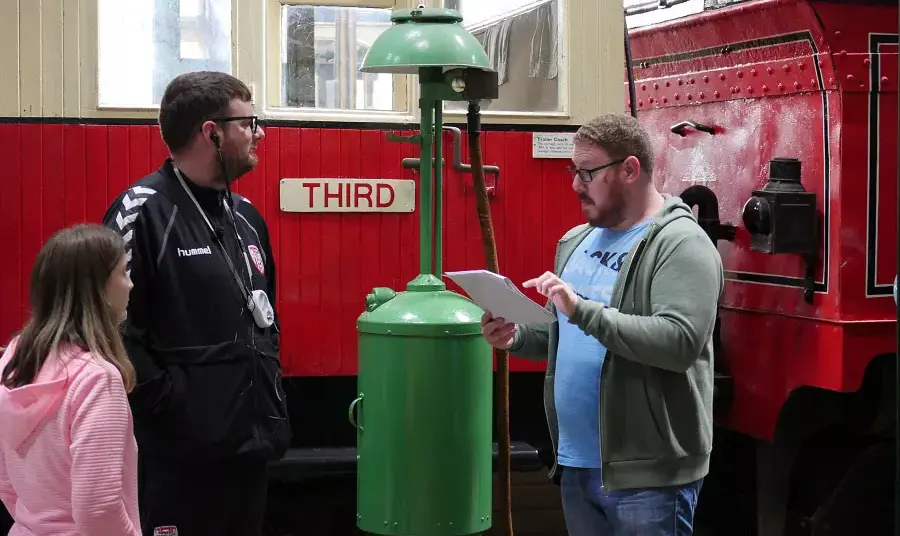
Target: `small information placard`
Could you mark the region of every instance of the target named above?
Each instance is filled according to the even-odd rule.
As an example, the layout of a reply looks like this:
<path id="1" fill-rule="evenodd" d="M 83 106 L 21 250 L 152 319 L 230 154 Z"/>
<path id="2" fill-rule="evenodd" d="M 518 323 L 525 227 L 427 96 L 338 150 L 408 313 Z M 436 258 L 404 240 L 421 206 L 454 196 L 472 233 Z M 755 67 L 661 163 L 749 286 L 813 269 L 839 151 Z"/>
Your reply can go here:
<path id="1" fill-rule="evenodd" d="M 309 179 L 282 179 L 280 183 L 280 205 L 283 212 L 413 212 L 415 208 L 415 182 L 411 180 L 373 179 L 359 179 L 327 178 Z"/>
<path id="2" fill-rule="evenodd" d="M 570 159 L 572 155 L 575 133 L 569 133 L 565 132 L 557 133 L 541 133 L 535 132 L 533 135 L 533 141 L 532 154 L 533 158 L 547 158 Z"/>

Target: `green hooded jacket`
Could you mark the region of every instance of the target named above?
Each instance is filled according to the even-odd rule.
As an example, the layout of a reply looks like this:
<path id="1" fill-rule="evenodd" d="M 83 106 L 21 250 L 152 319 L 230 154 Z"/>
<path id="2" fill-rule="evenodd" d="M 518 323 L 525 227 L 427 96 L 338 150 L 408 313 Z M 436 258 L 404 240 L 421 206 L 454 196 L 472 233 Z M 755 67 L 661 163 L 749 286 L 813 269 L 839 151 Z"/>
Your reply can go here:
<path id="1" fill-rule="evenodd" d="M 714 244 L 700 227 L 689 207 L 677 197 L 665 195 L 664 207 L 654 216 L 642 238 L 633 246 L 614 285 L 610 305 L 580 299 L 569 321 L 596 338 L 608 349 L 600 378 L 600 439 L 602 462 L 602 488 L 604 492 L 620 489 L 679 485 L 697 480 L 707 475 L 712 444 L 713 331 L 724 278 L 721 259 Z M 544 384 L 544 404 L 554 450 L 553 478 L 557 470 L 556 453 L 559 436 L 554 397 L 558 323 L 539 326 L 519 326 L 509 351 L 513 356 L 548 360 Z M 569 230 L 558 242 L 553 273 L 561 274 L 571 254 L 592 229 L 587 223 Z M 548 300 L 547 309 L 556 314 L 552 301 Z"/>

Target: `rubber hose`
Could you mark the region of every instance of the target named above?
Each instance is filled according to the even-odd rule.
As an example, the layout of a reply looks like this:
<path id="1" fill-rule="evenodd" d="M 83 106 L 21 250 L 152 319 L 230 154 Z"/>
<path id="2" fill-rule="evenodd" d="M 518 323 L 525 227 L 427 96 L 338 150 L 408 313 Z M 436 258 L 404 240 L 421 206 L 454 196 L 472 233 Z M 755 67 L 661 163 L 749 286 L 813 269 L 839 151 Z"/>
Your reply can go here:
<path id="1" fill-rule="evenodd" d="M 497 399 L 495 405 L 498 439 L 498 468 L 500 500 L 500 510 L 504 516 L 501 533 L 507 536 L 514 536 L 511 505 L 510 454 L 509 413 L 509 359 L 506 350 L 494 350 L 497 362 L 496 389 Z M 485 261 L 487 270 L 496 273 L 500 273 L 494 233 L 484 173 L 480 142 L 480 106 L 477 101 L 471 101 L 468 106 L 467 125 L 468 143 L 478 217 L 480 224 Z"/>

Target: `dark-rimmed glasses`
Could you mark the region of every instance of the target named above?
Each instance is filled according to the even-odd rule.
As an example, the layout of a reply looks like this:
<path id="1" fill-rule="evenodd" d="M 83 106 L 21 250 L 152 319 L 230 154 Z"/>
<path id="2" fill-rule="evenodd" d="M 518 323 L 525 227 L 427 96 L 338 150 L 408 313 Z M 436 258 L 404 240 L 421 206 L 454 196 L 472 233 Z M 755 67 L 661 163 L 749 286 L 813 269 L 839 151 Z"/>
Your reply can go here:
<path id="1" fill-rule="evenodd" d="M 226 122 L 235 121 L 250 120 L 250 128 L 252 133 L 256 134 L 259 125 L 259 121 L 258 116 L 254 115 L 252 116 L 245 116 L 223 117 L 210 118 L 210 120 L 218 123 L 222 123 Z"/>
<path id="2" fill-rule="evenodd" d="M 583 182 L 588 183 L 593 180 L 593 173 L 623 162 L 627 159 L 626 158 L 622 158 L 596 167 L 591 169 L 580 169 L 573 165 L 569 165 L 568 169 L 573 180 L 576 176 Z"/>

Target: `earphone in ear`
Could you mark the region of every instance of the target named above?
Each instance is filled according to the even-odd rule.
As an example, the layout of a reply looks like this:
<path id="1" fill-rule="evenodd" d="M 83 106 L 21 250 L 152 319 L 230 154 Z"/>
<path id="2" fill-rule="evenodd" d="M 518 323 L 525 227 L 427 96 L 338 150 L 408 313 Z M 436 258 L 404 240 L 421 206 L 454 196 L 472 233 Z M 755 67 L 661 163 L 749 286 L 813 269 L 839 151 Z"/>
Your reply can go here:
<path id="1" fill-rule="evenodd" d="M 210 138 L 216 146 L 218 149 L 219 145 L 219 138 L 217 134 L 217 133 L 214 132 L 210 134 Z"/>

